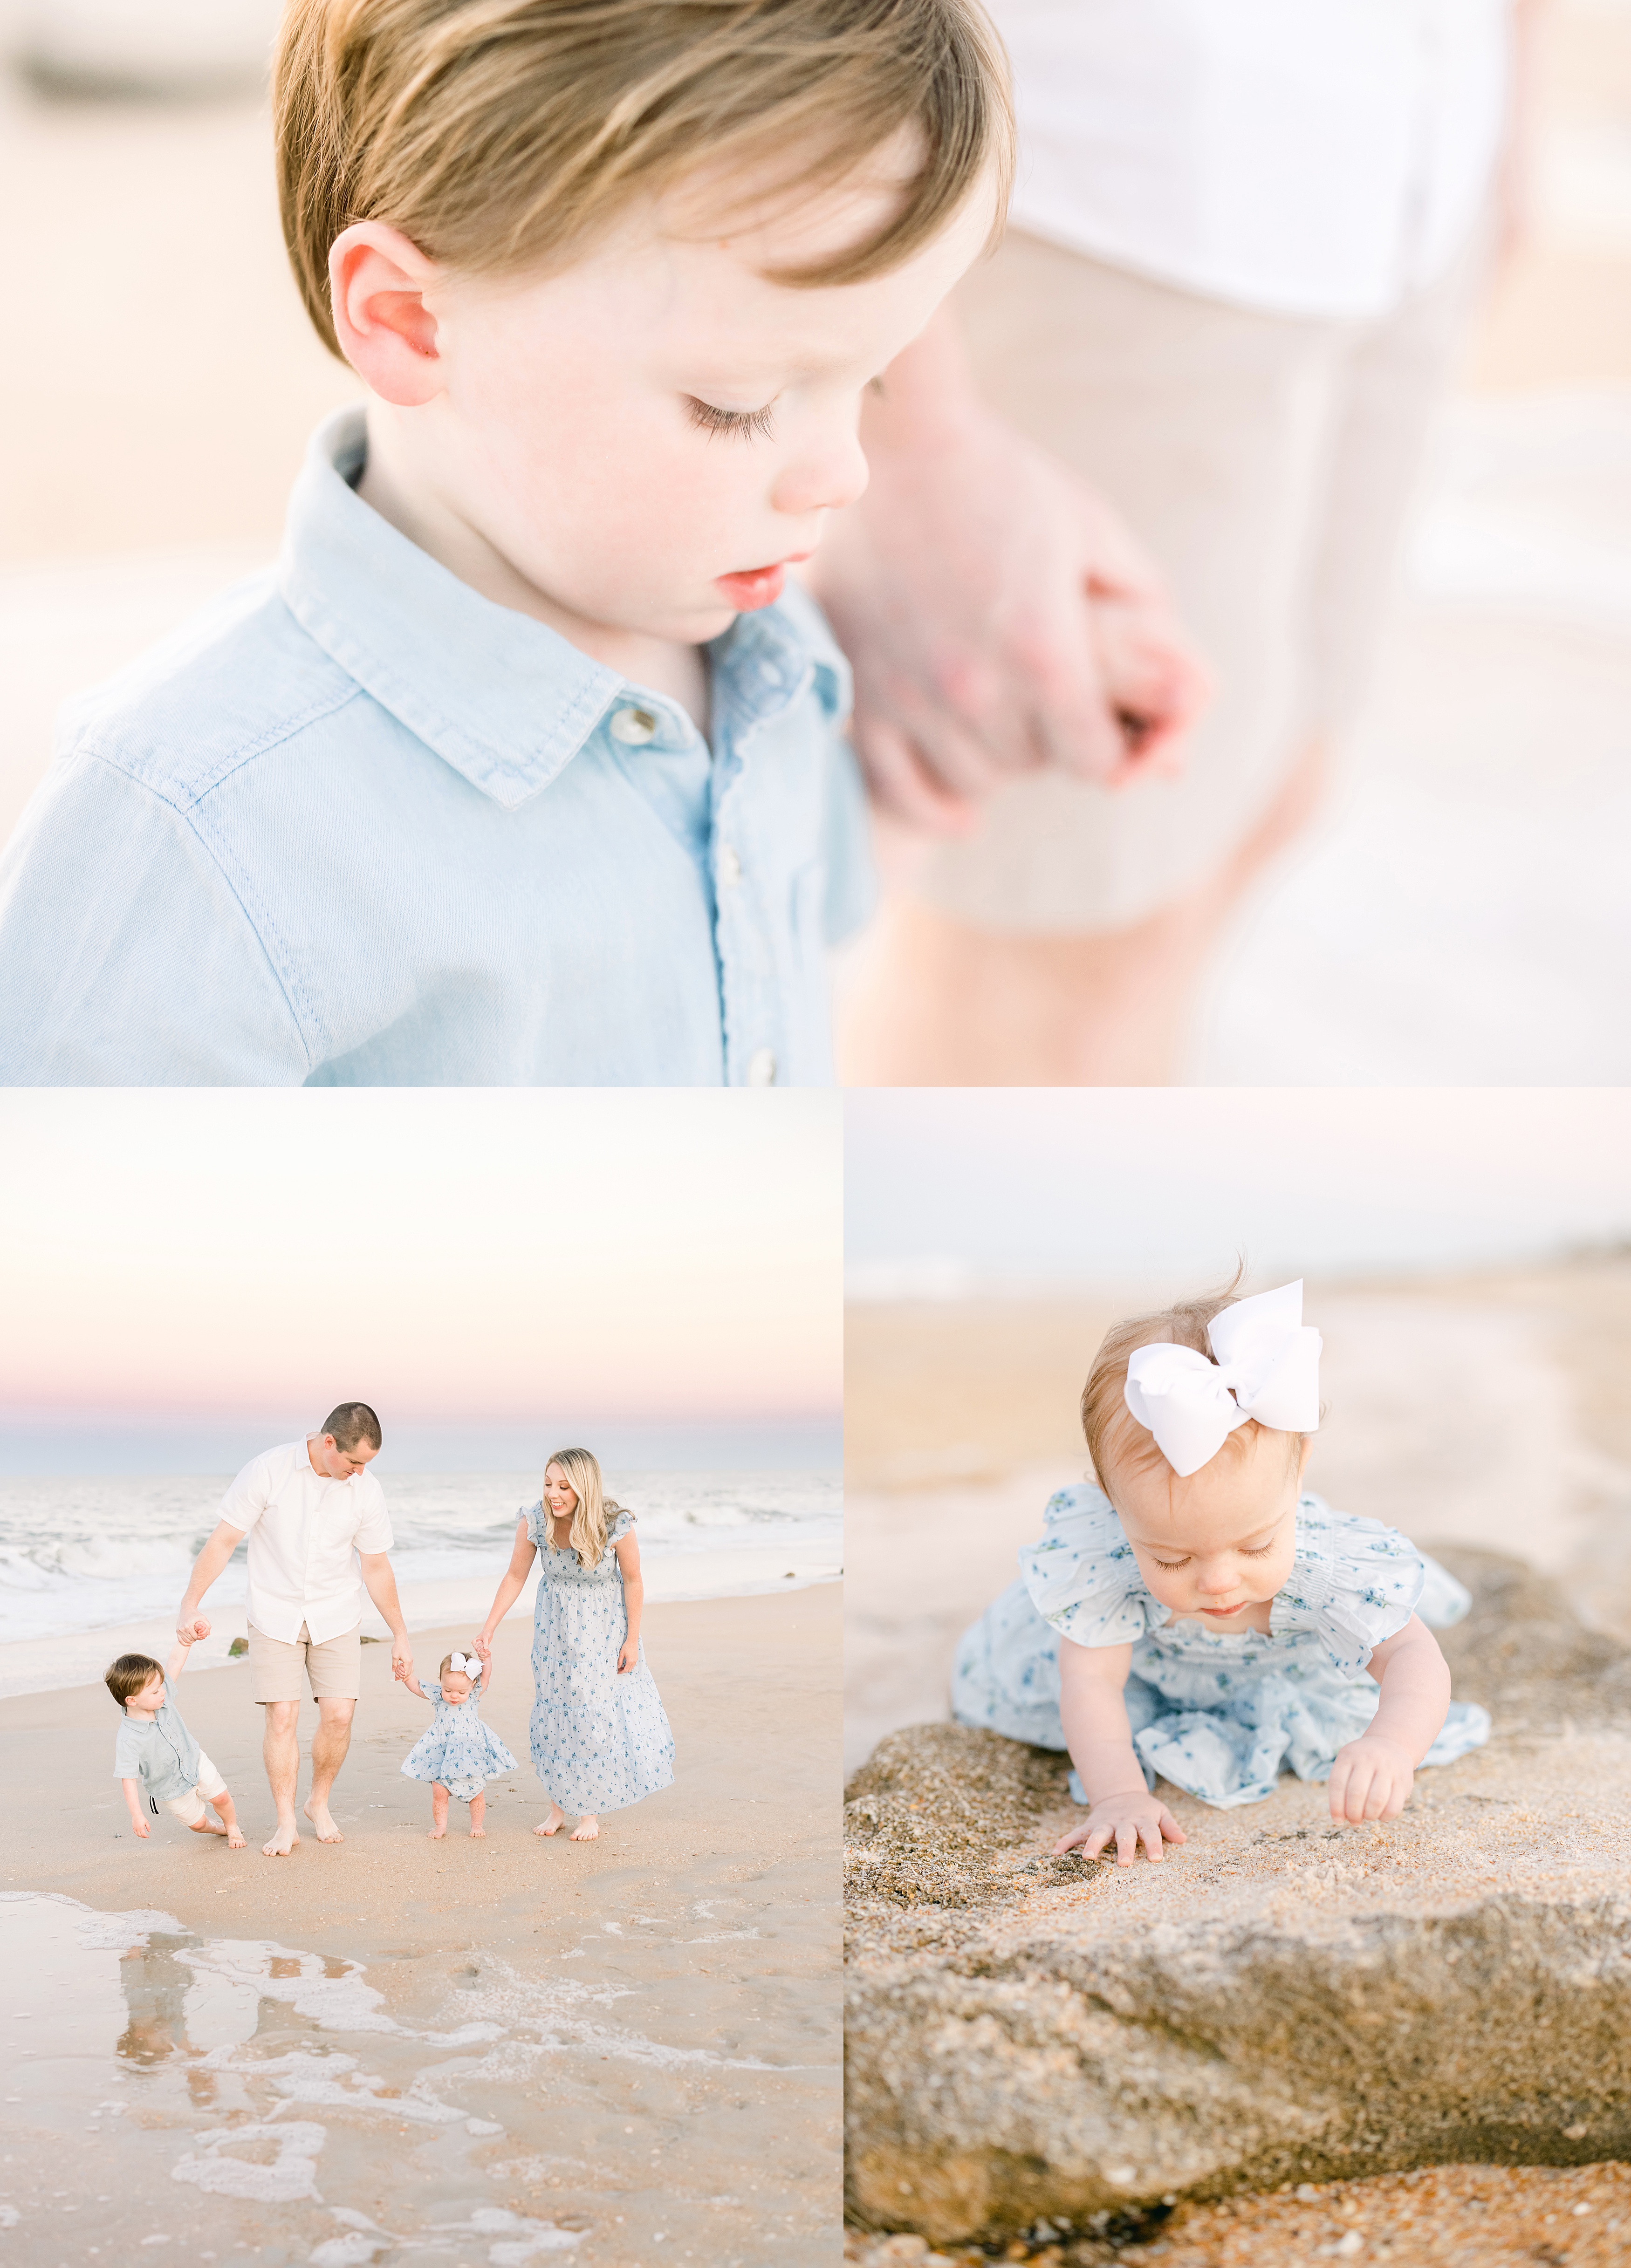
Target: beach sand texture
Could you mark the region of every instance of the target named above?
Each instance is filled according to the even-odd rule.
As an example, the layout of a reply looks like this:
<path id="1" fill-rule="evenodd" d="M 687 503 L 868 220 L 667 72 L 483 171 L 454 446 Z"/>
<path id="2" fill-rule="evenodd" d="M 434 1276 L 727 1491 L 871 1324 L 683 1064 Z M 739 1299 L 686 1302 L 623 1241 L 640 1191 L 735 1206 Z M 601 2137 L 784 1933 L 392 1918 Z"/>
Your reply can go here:
<path id="1" fill-rule="evenodd" d="M 838 1589 L 824 1585 L 793 1594 L 651 1607 L 644 1632 L 679 1749 L 675 1786 L 605 1821 L 596 1844 L 535 1837 L 544 1802 L 528 1759 L 528 1631 L 500 1629 L 495 1697 L 483 1712 L 522 1765 L 489 1790 L 487 1839 L 475 1842 L 455 1800 L 446 1842 L 429 1842 L 430 1792 L 399 1771 L 430 1712 L 391 1679 L 387 1646 L 366 1647 L 356 1734 L 334 1807 L 346 1842 L 269 1860 L 258 1852 L 271 1820 L 246 1668 L 234 1665 L 178 1681 L 183 1713 L 228 1780 L 251 1845 L 240 1853 L 159 1819 L 145 1845 L 132 1837 L 111 1766 L 116 1712 L 100 1687 L 0 1702 L 0 1749 L 11 1822 L 0 1905 L 7 2103 L 0 2215 L 10 2252 L 31 2264 L 147 2257 L 358 2268 L 369 2260 L 509 2268 L 557 2250 L 598 2268 L 668 2261 L 830 2263 L 838 2228 L 838 1866 L 830 1825 L 838 1777 Z M 415 1635 L 422 1678 L 469 1629 Z"/>

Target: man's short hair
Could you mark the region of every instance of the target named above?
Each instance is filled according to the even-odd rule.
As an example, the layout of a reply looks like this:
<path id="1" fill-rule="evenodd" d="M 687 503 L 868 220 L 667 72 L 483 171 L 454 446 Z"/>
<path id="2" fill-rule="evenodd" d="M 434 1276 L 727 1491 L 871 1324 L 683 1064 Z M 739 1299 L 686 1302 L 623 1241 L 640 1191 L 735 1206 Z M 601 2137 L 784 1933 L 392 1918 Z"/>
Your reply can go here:
<path id="1" fill-rule="evenodd" d="M 144 1654 L 131 1653 L 118 1657 L 105 1673 L 105 1682 L 111 1695 L 121 1708 L 144 1688 L 154 1675 L 164 1676 L 163 1664 Z"/>
<path id="2" fill-rule="evenodd" d="M 941 231 L 994 158 L 1002 210 L 1012 174 L 1014 133 L 1005 57 L 978 0 L 289 0 L 277 42 L 272 99 L 280 202 L 285 240 L 306 311 L 328 347 L 338 355 L 327 264 L 332 243 L 349 225 L 374 219 L 400 228 L 427 257 L 468 273 L 504 274 L 566 257 L 636 199 L 661 193 L 697 167 L 778 167 L 787 189 L 837 185 L 906 128 L 916 130 L 919 167 L 890 218 L 867 240 L 779 282 L 812 285 L 854 283 L 896 268 Z"/>
<path id="3" fill-rule="evenodd" d="M 375 1453 L 383 1446 L 380 1420 L 371 1407 L 359 1402 L 349 1402 L 336 1406 L 322 1424 L 322 1434 L 332 1436 L 340 1450 L 349 1454 L 364 1440 Z"/>

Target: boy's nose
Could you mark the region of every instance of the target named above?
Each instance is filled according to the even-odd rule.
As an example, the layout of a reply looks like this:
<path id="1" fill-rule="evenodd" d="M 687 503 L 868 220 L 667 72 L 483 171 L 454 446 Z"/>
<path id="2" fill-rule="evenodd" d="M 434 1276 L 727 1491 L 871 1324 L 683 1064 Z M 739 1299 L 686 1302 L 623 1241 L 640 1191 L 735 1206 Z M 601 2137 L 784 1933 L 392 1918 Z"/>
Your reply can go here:
<path id="1" fill-rule="evenodd" d="M 869 475 L 867 460 L 857 437 L 847 436 L 825 449 L 805 455 L 784 468 L 773 485 L 771 501 L 775 509 L 790 516 L 839 509 L 856 501 L 866 490 Z"/>

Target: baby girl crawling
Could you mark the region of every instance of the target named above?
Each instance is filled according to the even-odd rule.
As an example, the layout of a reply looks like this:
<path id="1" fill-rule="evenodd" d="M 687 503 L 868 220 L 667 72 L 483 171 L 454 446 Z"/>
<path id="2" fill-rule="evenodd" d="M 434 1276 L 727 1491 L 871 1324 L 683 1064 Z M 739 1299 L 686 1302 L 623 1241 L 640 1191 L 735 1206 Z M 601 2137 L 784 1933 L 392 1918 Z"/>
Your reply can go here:
<path id="1" fill-rule="evenodd" d="M 1286 1765 L 1305 1780 L 1328 1779 L 1332 1818 L 1353 1823 L 1396 1816 L 1408 1799 L 1418 1766 L 1446 1763 L 1487 1740 L 1490 1719 L 1479 1705 L 1451 1701 L 1450 1672 L 1429 1625 L 1448 1626 L 1466 1613 L 1470 1594 L 1400 1534 L 1373 1520 L 1336 1512 L 1301 1487 L 1319 1418 L 1319 1333 L 1302 1325 L 1302 1282 L 1250 1298 L 1204 1297 L 1111 1329 L 1082 1393 L 1082 1425 L 1101 1487 L 1066 1488 L 1048 1503 L 1044 1539 L 1019 1554 L 1022 1575 L 961 1639 L 953 1683 L 956 1719 L 1071 1755 L 1071 1792 L 1089 1815 L 1053 1848 L 1096 1859 L 1113 1840 L 1120 1865 L 1186 1838 L 1154 1790 L 1157 1774 L 1215 1807 L 1265 1799 Z"/>

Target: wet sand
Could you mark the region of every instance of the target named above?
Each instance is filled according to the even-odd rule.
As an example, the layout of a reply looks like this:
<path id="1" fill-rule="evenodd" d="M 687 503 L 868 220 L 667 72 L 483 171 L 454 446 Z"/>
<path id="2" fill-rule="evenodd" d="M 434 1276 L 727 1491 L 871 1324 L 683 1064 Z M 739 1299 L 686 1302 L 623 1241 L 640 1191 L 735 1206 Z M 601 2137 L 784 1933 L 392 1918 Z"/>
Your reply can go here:
<path id="1" fill-rule="evenodd" d="M 1307 1286 L 1306 1312 L 1325 1336 L 1322 1388 L 1328 1408 L 1310 1469 L 1310 1484 L 1338 1507 L 1384 1519 L 1423 1544 L 1464 1543 L 1515 1553 L 1561 1580 L 1583 1620 L 1631 1637 L 1631 1258 L 1623 1256 L 1432 1280 Z M 854 1770 L 886 1731 L 942 1717 L 956 1636 L 1015 1575 L 1015 1552 L 1037 1535 L 1048 1494 L 1084 1476 L 1087 1462 L 1076 1414 L 1081 1385 L 1104 1327 L 1148 1296 L 1133 1285 L 1125 1298 L 853 1305 L 846 1316 L 846 1769 Z"/>
<path id="2" fill-rule="evenodd" d="M 445 1843 L 429 1843 L 429 1793 L 399 1771 L 430 1712 L 391 1680 L 387 1646 L 365 1648 L 363 1697 L 334 1810 L 347 1840 L 269 1860 L 257 1849 L 271 1822 L 246 1668 L 201 1671 L 179 1682 L 182 1712 L 228 1780 L 251 1843 L 241 1853 L 159 1820 L 147 1844 L 132 1837 L 111 1766 L 116 1712 L 100 1687 L 19 1697 L 0 1703 L 0 1763 L 11 1822 L 0 1911 L 11 1992 L 0 2222 L 31 2262 L 88 2261 L 146 2241 L 189 2258 L 309 2259 L 327 2268 L 412 2257 L 506 2267 L 557 2250 L 602 2268 L 686 2258 L 757 2263 L 769 2229 L 779 2260 L 829 2263 L 838 2234 L 837 1588 L 823 1585 L 793 1594 L 653 1606 L 645 1635 L 679 1749 L 675 1786 L 605 1821 L 596 1844 L 535 1837 L 544 1806 L 528 1759 L 528 1631 L 512 1623 L 498 1632 L 494 1697 L 484 1712 L 522 1765 L 489 1790 L 487 1839 L 472 1841 L 456 1801 Z M 468 1630 L 416 1635 L 423 1674 Z"/>

